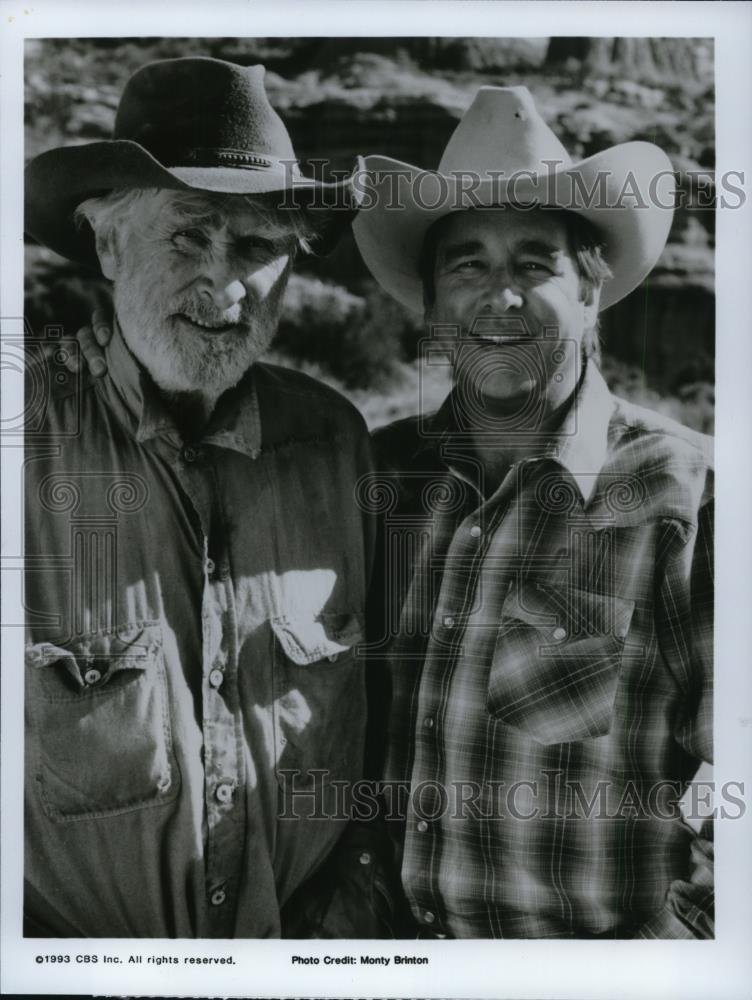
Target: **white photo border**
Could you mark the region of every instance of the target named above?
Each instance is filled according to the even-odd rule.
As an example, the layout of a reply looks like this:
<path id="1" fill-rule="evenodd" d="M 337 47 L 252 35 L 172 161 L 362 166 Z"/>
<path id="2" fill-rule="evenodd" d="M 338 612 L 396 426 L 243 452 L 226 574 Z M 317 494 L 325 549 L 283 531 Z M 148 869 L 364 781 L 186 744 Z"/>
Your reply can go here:
<path id="1" fill-rule="evenodd" d="M 744 781 L 747 812 L 742 819 L 716 822 L 717 929 L 714 941 L 314 941 L 24 940 L 21 930 L 22 859 L 23 634 L 20 566 L 22 447 L 2 442 L 2 875 L 0 905 L 0 951 L 3 993 L 347 997 L 364 996 L 617 998 L 675 996 L 687 999 L 748 997 L 752 973 L 752 810 L 752 677 L 750 647 L 752 523 L 745 504 L 751 495 L 752 375 L 752 113 L 752 5 L 702 2 L 436 2 L 432 0 L 215 0 L 211 2 L 131 2 L 118 8 L 81 0 L 0 2 L 0 193 L 0 317 L 3 339 L 23 333 L 23 51 L 25 38 L 104 36 L 321 36 L 418 35 L 531 37 L 538 35 L 715 37 L 717 170 L 743 170 L 746 204 L 717 214 L 716 287 L 717 302 L 716 429 L 718 479 L 717 541 L 715 781 Z M 324 964 L 324 956 L 428 956 L 429 965 L 377 966 Z M 23 410 L 22 379 L 3 363 L 2 426 Z M 127 964 L 128 955 L 179 955 L 181 964 Z M 186 965 L 189 957 L 232 957 L 235 964 Z M 319 957 L 320 965 L 292 966 L 294 954 Z M 70 955 L 69 963 L 36 963 L 37 955 Z M 121 963 L 103 963 L 103 955 L 121 957 Z M 97 964 L 79 957 L 99 955 Z"/>

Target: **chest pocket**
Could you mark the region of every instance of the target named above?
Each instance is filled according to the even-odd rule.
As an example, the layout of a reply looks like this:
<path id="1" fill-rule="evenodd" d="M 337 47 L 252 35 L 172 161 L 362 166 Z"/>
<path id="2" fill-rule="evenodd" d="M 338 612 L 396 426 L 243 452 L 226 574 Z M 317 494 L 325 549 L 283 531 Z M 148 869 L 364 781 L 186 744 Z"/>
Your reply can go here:
<path id="1" fill-rule="evenodd" d="M 173 754 L 160 625 L 151 622 L 134 624 L 117 631 L 97 631 L 78 637 L 65 648 L 46 643 L 26 646 L 26 705 L 29 746 L 28 777 L 36 782 L 45 813 L 56 822 L 105 817 L 173 800 L 178 790 L 177 769 Z"/>
<path id="2" fill-rule="evenodd" d="M 626 640 L 635 602 L 570 587 L 550 588 L 538 583 L 512 584 L 502 609 L 501 622 L 489 676 L 488 708 L 493 717 L 520 730 L 543 744 L 566 743 L 606 734 L 610 730 L 614 701 Z"/>
<path id="3" fill-rule="evenodd" d="M 304 788 L 320 781 L 335 779 L 356 780 L 361 777 L 366 718 L 364 667 L 355 650 L 363 640 L 362 624 L 356 615 L 323 614 L 316 619 L 276 618 L 271 624 L 275 639 L 273 659 L 274 710 L 273 715 L 277 778 L 283 788 Z"/>

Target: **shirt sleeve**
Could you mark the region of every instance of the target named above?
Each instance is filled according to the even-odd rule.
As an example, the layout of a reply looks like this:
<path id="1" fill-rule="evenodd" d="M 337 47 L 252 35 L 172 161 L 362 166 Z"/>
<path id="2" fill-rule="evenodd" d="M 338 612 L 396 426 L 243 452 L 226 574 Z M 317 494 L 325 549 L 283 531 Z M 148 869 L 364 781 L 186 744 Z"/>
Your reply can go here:
<path id="1" fill-rule="evenodd" d="M 683 749 L 699 763 L 712 763 L 713 601 L 713 540 L 714 504 L 708 503 L 700 509 L 697 528 L 682 545 L 669 545 L 672 553 L 667 559 L 659 584 L 658 605 L 658 639 L 662 653 L 681 690 L 681 705 L 676 717 L 674 736 Z M 636 936 L 640 938 L 714 938 L 713 820 L 707 819 L 691 844 L 689 872 L 685 878 L 671 883 L 663 907 L 640 928 Z"/>

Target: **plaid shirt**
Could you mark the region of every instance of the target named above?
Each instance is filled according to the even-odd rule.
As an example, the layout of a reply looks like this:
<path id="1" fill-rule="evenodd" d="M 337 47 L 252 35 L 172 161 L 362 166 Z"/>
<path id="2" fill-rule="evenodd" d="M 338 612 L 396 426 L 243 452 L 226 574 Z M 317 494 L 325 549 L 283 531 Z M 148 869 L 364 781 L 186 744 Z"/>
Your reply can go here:
<path id="1" fill-rule="evenodd" d="M 712 829 L 707 821 L 700 837 L 682 819 L 677 803 L 702 762 L 712 760 L 712 525 L 710 440 L 665 418 L 611 396 L 598 370 L 590 365 L 562 430 L 512 467 L 496 490 L 485 491 L 450 396 L 434 418 L 399 421 L 374 436 L 380 461 L 386 621 L 381 651 L 389 663 L 393 691 L 385 777 L 410 792 L 403 818 L 402 881 L 414 918 L 429 932 L 458 937 L 710 937 L 713 933 Z"/>

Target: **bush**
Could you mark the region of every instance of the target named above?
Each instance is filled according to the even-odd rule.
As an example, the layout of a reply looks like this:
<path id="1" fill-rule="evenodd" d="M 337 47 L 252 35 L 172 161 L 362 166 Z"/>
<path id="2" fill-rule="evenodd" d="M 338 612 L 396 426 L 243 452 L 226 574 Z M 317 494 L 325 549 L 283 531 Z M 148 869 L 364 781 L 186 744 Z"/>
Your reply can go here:
<path id="1" fill-rule="evenodd" d="M 111 285 L 102 276 L 73 262 L 63 261 L 50 251 L 40 247 L 28 247 L 27 252 L 27 264 L 25 286 L 25 315 L 33 336 L 42 337 L 47 326 L 61 327 L 65 337 L 73 337 L 81 326 L 89 322 L 93 311 L 98 308 L 111 309 Z"/>
<path id="2" fill-rule="evenodd" d="M 340 287 L 306 276 L 292 275 L 274 348 L 293 361 L 313 363 L 334 376 L 349 388 L 383 388 L 393 383 L 398 376 L 399 363 L 406 357 L 415 356 L 413 343 L 417 341 L 416 324 L 410 321 L 402 309 L 374 285 L 365 297 L 357 296 Z"/>

